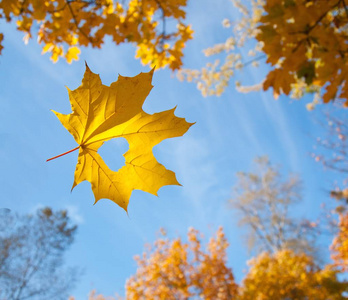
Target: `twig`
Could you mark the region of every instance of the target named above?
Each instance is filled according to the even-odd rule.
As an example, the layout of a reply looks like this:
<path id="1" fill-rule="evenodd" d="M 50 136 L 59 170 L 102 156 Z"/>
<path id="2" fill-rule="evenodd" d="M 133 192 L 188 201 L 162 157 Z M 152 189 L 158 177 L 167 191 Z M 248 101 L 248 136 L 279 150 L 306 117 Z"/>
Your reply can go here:
<path id="1" fill-rule="evenodd" d="M 70 4 L 71 2 L 75 2 L 73 1 L 68 1 L 70 0 L 66 1 L 66 3 L 68 6 L 69 10 L 71 14 L 75 25 L 78 31 L 82 33 L 82 34 L 92 45 L 93 47 L 93 41 L 89 35 L 88 35 L 80 28 L 75 15 L 72 8 Z"/>
<path id="2" fill-rule="evenodd" d="M 77 150 L 81 147 L 79 146 L 75 148 L 59 155 L 53 157 L 46 160 L 46 162 L 47 162 L 60 157 L 72 152 Z"/>

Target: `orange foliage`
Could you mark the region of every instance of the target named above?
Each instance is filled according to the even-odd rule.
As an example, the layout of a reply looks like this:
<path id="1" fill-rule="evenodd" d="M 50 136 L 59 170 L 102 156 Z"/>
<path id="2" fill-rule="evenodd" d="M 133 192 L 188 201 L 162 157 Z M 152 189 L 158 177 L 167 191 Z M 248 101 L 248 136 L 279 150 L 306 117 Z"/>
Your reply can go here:
<path id="1" fill-rule="evenodd" d="M 198 230 L 190 229 L 188 235 L 188 242 L 184 243 L 180 238 L 170 241 L 164 238 L 158 239 L 148 253 L 144 253 L 141 257 L 136 257 L 138 268 L 136 274 L 129 279 L 126 284 L 126 298 L 134 300 L 139 299 L 162 299 L 171 300 L 184 299 L 195 296 L 205 299 L 231 299 L 237 295 L 237 287 L 231 269 L 226 266 L 226 251 L 228 244 L 221 227 L 217 232 L 216 237 L 211 239 L 207 247 L 206 252 L 202 250 L 201 242 L 198 237 Z"/>
<path id="2" fill-rule="evenodd" d="M 338 280 L 338 275 L 342 272 L 331 264 L 321 268 L 314 262 L 313 257 L 304 253 L 296 253 L 291 250 L 281 250 L 271 254 L 266 251 L 248 262 L 249 270 L 240 286 L 235 283 L 231 269 L 226 266 L 227 259 L 226 254 L 228 243 L 221 227 L 215 237 L 210 240 L 204 252 L 198 231 L 194 229 L 189 230 L 187 244 L 179 238 L 170 241 L 166 238 L 160 238 L 141 256 L 136 257 L 138 268 L 136 272 L 126 283 L 126 300 L 185 300 L 189 299 L 222 300 L 236 299 L 241 300 L 268 300 L 272 299 L 307 300 L 339 300 L 347 299 L 343 294 L 348 291 L 348 282 Z M 92 291 L 89 300 L 114 300 L 114 298 L 106 298 L 102 295 L 97 295 Z M 346 230 L 348 222 L 346 217 L 345 222 Z M 343 237 L 347 240 L 347 236 Z"/>
<path id="3" fill-rule="evenodd" d="M 343 0 L 315 0 L 311 1 L 305 0 L 265 0 L 263 7 L 265 13 L 260 19 L 259 33 L 256 37 L 259 42 L 263 42 L 262 50 L 267 56 L 267 62 L 274 66 L 267 76 L 263 86 L 265 90 L 272 86 L 276 96 L 282 93 L 288 95 L 296 82 L 302 81 L 307 87 L 314 86 L 325 89 L 322 96 L 324 103 L 332 101 L 336 98 L 343 98 L 347 106 L 348 104 L 348 47 L 347 40 L 348 8 Z"/>
<path id="4" fill-rule="evenodd" d="M 339 223 L 338 225 L 339 231 L 337 235 L 334 239 L 331 246 L 332 255 L 331 256 L 337 266 L 341 268 L 344 271 L 348 271 L 348 213 L 343 213 L 345 214 L 340 214 L 339 219 Z"/>
<path id="5" fill-rule="evenodd" d="M 0 0 L 0 18 L 10 22 L 16 21 L 17 29 L 24 32 L 26 42 L 32 37 L 32 29 L 37 28 L 38 42 L 43 44 L 43 53 L 51 52 L 51 59 L 55 62 L 60 57 L 64 57 L 70 63 L 78 58 L 81 46 L 91 46 L 95 48 L 100 48 L 104 42 L 106 36 L 111 36 L 115 44 L 129 42 L 137 45 L 137 57 L 141 59 L 142 63 L 160 68 L 167 65 L 174 70 L 181 66 L 182 52 L 187 40 L 192 39 L 192 31 L 189 25 L 184 24 L 186 15 L 184 10 L 187 0 L 133 0 L 127 1 L 99 0 L 92 1 L 82 0 L 29 0 L 25 1 L 13 0 Z M 171 33 L 165 32 L 166 20 L 174 20 L 176 24 L 176 30 Z M 0 32 L 0 54 L 2 48 L 1 43 L 3 36 Z"/>
<path id="6" fill-rule="evenodd" d="M 241 295 L 241 300 L 292 299 L 325 300 L 332 299 L 346 299 L 341 294 L 348 289 L 347 283 L 338 281 L 337 277 L 338 271 L 329 266 L 321 269 L 314 264 L 312 258 L 304 254 L 296 254 L 289 250 L 282 250 L 272 255 L 268 253 L 264 253 L 253 259 L 249 263 L 251 269 L 244 280 Z"/>

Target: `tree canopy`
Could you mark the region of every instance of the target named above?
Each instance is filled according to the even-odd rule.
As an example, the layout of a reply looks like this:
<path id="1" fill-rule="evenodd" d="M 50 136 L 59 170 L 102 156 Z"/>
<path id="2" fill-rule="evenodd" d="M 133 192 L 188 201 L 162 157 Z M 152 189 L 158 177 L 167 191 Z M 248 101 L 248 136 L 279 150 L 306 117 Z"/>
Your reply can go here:
<path id="1" fill-rule="evenodd" d="M 263 81 L 252 86 L 242 87 L 240 81 L 235 81 L 237 90 L 244 92 L 273 88 L 273 93 L 276 98 L 281 94 L 291 95 L 295 98 L 300 98 L 306 93 L 315 93 L 313 103 L 307 107 L 311 109 L 321 101 L 325 103 L 339 99 L 347 106 L 348 100 L 347 70 L 348 64 L 347 32 L 348 12 L 347 4 L 342 0 L 323 1 L 319 0 L 310 1 L 304 0 L 251 0 L 250 3 L 237 0 L 232 0 L 233 4 L 240 10 L 240 17 L 239 21 L 224 19 L 222 23 L 224 27 L 228 29 L 232 26 L 232 32 L 225 42 L 216 44 L 203 51 L 207 57 L 217 57 L 213 62 L 209 62 L 201 70 L 183 69 L 178 74 L 179 78 L 197 82 L 197 86 L 204 96 L 213 95 L 221 95 L 230 84 L 230 79 L 242 69 L 251 64 L 257 67 L 260 61 L 264 61 L 270 68 Z"/>
<path id="2" fill-rule="evenodd" d="M 250 249 L 256 248 L 256 254 L 265 251 L 272 253 L 285 249 L 291 249 L 296 252 L 302 252 L 314 254 L 315 251 L 316 223 L 299 217 L 294 215 L 293 211 L 295 206 L 302 201 L 301 192 L 302 188 L 302 184 L 298 176 L 292 175 L 285 179 L 282 175 L 279 167 L 272 164 L 267 157 L 259 157 L 255 159 L 253 171 L 249 172 L 237 172 L 237 178 L 232 197 L 229 201 L 231 208 L 235 210 L 236 214 L 239 218 L 239 224 L 248 227 L 249 231 L 246 235 Z"/>
<path id="3" fill-rule="evenodd" d="M 243 282 L 242 287 L 242 295 L 241 299 L 245 300 L 262 299 L 306 299 L 310 300 L 343 299 L 347 299 L 342 295 L 348 288 L 347 283 L 340 281 L 337 276 L 339 272 L 329 266 L 322 269 L 315 265 L 311 257 L 303 253 L 296 254 L 290 250 L 282 250 L 274 254 L 264 253 L 256 257 L 249 261 L 249 265 L 250 269 Z"/>
<path id="4" fill-rule="evenodd" d="M 66 211 L 53 211 L 49 208 L 37 209 L 36 214 L 20 215 L 8 214 L 0 220 L 0 299 L 16 300 L 29 299 L 66 299 L 70 288 L 74 285 L 77 273 L 74 269 L 65 269 L 63 257 L 65 252 L 73 242 L 77 227 L 73 225 Z"/>
<path id="5" fill-rule="evenodd" d="M 204 251 L 199 238 L 199 232 L 191 228 L 188 234 L 188 242 L 184 242 L 179 238 L 172 240 L 161 238 L 156 241 L 150 251 L 145 253 L 141 256 L 136 257 L 138 268 L 136 274 L 129 279 L 126 284 L 126 299 L 164 299 L 173 300 L 194 298 L 197 297 L 209 300 L 218 299 L 232 299 L 236 296 L 237 288 L 232 271 L 227 265 L 226 249 L 228 244 L 221 227 L 215 237 L 211 238 L 205 251 Z"/>
<path id="6" fill-rule="evenodd" d="M 70 63 L 78 58 L 81 46 L 88 47 L 101 48 L 107 36 L 110 36 L 115 44 L 128 43 L 135 44 L 137 49 L 136 57 L 141 59 L 142 63 L 154 67 L 160 68 L 168 65 L 173 70 L 180 68 L 182 64 L 183 49 L 187 41 L 192 38 L 192 30 L 189 25 L 185 24 L 185 15 L 186 0 L 172 0 L 168 1 L 158 0 L 137 0 L 123 1 L 101 0 L 58 0 L 50 1 L 30 0 L 26 1 L 0 0 L 0 19 L 4 19 L 8 22 L 16 23 L 17 29 L 25 33 L 25 42 L 33 37 L 37 38 L 39 43 L 43 45 L 43 53 L 51 53 L 51 59 L 55 62 L 62 56 Z M 167 21 L 175 22 L 175 26 L 168 33 Z M 1 42 L 6 37 L 0 32 L 0 54 L 2 49 Z"/>

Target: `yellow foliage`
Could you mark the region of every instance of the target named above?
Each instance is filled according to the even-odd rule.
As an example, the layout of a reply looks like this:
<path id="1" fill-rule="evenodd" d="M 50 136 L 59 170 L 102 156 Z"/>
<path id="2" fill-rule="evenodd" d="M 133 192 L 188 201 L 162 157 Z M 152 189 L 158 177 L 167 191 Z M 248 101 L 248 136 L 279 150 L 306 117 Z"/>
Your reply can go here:
<path id="1" fill-rule="evenodd" d="M 294 79 L 290 77 L 290 79 L 284 72 L 284 70 L 279 68 L 272 71 L 268 74 L 264 82 L 263 87 L 264 89 L 268 89 L 271 85 L 273 87 L 274 91 L 274 97 L 277 98 L 279 94 L 283 92 L 287 94 L 289 94 L 291 89 L 291 84 L 295 83 Z"/>
<path id="2" fill-rule="evenodd" d="M 186 15 L 184 10 L 188 0 L 132 0 L 128 2 L 111 0 L 89 1 L 74 0 L 70 1 L 60 0 L 30 0 L 24 1 L 0 0 L 0 18 L 4 18 L 8 23 L 16 19 L 17 29 L 24 32 L 28 38 L 32 37 L 32 30 L 38 27 L 38 41 L 43 44 L 43 53 L 51 51 L 51 59 L 56 62 L 60 57 L 64 57 L 70 63 L 73 59 L 77 59 L 79 54 L 78 48 L 82 46 L 90 46 L 94 48 L 100 48 L 104 42 L 106 36 L 110 35 L 116 44 L 128 42 L 137 45 L 137 57 L 140 57 L 143 64 L 148 64 L 152 67 L 157 66 L 157 68 L 168 66 L 173 70 L 178 69 L 182 64 L 183 49 L 187 41 L 192 38 L 192 29 L 184 23 Z M 170 33 L 165 32 L 166 19 L 177 22 L 177 29 Z M 1 33 L 0 43 L 3 37 Z"/>
<path id="3" fill-rule="evenodd" d="M 343 271 L 348 271 L 348 213 L 343 213 L 345 214 L 340 214 L 339 219 L 339 223 L 338 225 L 339 231 L 337 235 L 334 239 L 331 246 L 332 255 L 331 256 L 334 261 L 336 266 L 340 267 Z"/>
<path id="4" fill-rule="evenodd" d="M 257 67 L 259 60 L 264 60 L 271 65 L 271 69 L 262 81 L 250 87 L 243 86 L 236 81 L 236 87 L 238 91 L 245 92 L 273 88 L 276 98 L 281 92 L 294 98 L 300 98 L 306 93 L 314 93 L 314 101 L 307 106 L 310 110 L 321 101 L 326 103 L 338 98 L 343 99 L 348 106 L 348 45 L 347 41 L 348 29 L 348 5 L 342 0 L 318 0 L 314 1 L 300 0 L 253 0 L 249 1 L 231 0 L 239 11 L 240 19 L 231 21 L 225 18 L 222 23 L 225 28 L 232 27 L 232 31 L 225 42 L 217 44 L 203 51 L 208 58 L 219 55 L 219 59 L 208 63 L 200 70 L 181 69 L 178 73 L 179 80 L 195 81 L 203 96 L 215 95 L 220 96 L 230 84 L 230 79 L 241 69 L 249 65 Z"/>
<path id="5" fill-rule="evenodd" d="M 348 60 L 347 27 L 348 21 L 347 10 L 344 1 L 330 0 L 324 1 L 290 0 L 266 0 L 263 6 L 265 13 L 260 19 L 259 32 L 256 37 L 258 41 L 263 43 L 262 51 L 267 55 L 267 61 L 274 67 L 264 83 L 264 90 L 272 86 L 277 94 L 280 87 L 284 86 L 284 82 L 295 82 L 299 79 L 305 80 L 306 86 L 314 85 L 323 90 L 322 98 L 325 103 L 341 97 L 348 105 L 348 98 L 346 94 L 348 87 Z M 280 76 L 276 76 L 269 80 L 271 74 L 276 71 Z M 282 88 L 281 92 L 289 94 L 291 90 Z"/>
<path id="6" fill-rule="evenodd" d="M 198 231 L 190 229 L 188 235 L 188 242 L 184 243 L 180 238 L 170 241 L 164 238 L 158 239 L 148 253 L 145 253 L 141 256 L 136 257 L 138 268 L 136 274 L 129 279 L 126 284 L 126 299 L 133 300 L 139 299 L 146 300 L 146 299 L 153 300 L 159 299 L 168 300 L 188 299 L 190 297 L 195 297 L 208 300 L 222 299 L 233 299 L 237 294 L 237 287 L 231 269 L 226 266 L 226 251 L 228 244 L 221 227 L 215 237 L 210 240 L 206 251 L 203 251 Z"/>
<path id="7" fill-rule="evenodd" d="M 347 299 L 341 294 L 348 289 L 348 284 L 344 282 L 340 282 L 337 278 L 338 271 L 328 265 L 323 270 L 316 266 L 311 258 L 305 254 L 296 254 L 289 250 L 282 250 L 272 255 L 268 253 L 264 253 L 249 261 L 250 269 L 243 282 L 240 298 L 242 300 L 257 300 L 280 299 L 290 299 L 297 300 L 301 299 L 314 300 L 326 300 Z"/>
<path id="8" fill-rule="evenodd" d="M 179 185 L 174 173 L 158 163 L 152 152 L 152 148 L 166 138 L 181 136 L 188 130 L 192 123 L 187 123 L 185 119 L 176 117 L 173 109 L 151 115 L 144 112 L 141 107 L 152 88 L 151 82 L 153 74 L 153 70 L 148 73 L 141 73 L 134 77 L 127 77 L 119 76 L 118 80 L 109 86 L 102 85 L 101 81 L 98 75 L 91 72 L 86 64 L 86 70 L 80 87 L 72 91 L 68 89 L 71 106 L 73 113 L 66 115 L 54 112 L 63 125 L 73 136 L 78 145 L 74 150 L 79 150 L 78 160 L 75 172 L 73 187 L 86 180 L 91 183 L 96 202 L 102 198 L 110 199 L 126 210 L 131 193 L 135 189 L 142 190 L 156 195 L 159 188 L 165 185 Z M 101 157 L 97 152 L 104 142 L 117 137 L 124 137 L 129 144 L 129 149 L 124 155 L 126 164 L 116 172 L 109 169 Z"/>
<path id="9" fill-rule="evenodd" d="M 240 286 L 235 283 L 231 269 L 227 267 L 227 261 L 226 250 L 229 244 L 220 226 L 215 236 L 209 242 L 205 250 L 203 250 L 199 232 L 191 227 L 188 233 L 188 242 L 184 242 L 179 238 L 170 240 L 164 236 L 155 241 L 154 246 L 148 246 L 148 250 L 141 255 L 135 257 L 138 267 L 135 275 L 128 279 L 126 283 L 126 300 L 180 300 L 193 299 L 216 300 L 274 300 L 340 300 L 347 299 L 344 295 L 348 290 L 348 282 L 338 280 L 341 271 L 331 264 L 321 268 L 315 264 L 312 257 L 304 253 L 296 253 L 291 250 L 281 250 L 272 254 L 265 252 L 252 259 L 248 262 L 249 270 Z M 97 296 L 92 292 L 90 300 L 107 300 L 101 295 Z"/>
<path id="10" fill-rule="evenodd" d="M 68 63 L 71 63 L 73 59 L 74 60 L 78 60 L 78 56 L 80 53 L 80 49 L 78 47 L 74 46 L 72 47 L 70 47 L 67 52 L 66 51 L 65 57 Z"/>

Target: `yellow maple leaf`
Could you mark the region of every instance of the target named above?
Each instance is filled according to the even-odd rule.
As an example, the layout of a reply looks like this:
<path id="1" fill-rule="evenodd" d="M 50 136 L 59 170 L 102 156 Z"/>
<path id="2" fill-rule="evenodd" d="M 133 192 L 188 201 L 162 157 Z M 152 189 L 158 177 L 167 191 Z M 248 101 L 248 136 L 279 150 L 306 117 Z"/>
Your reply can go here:
<path id="1" fill-rule="evenodd" d="M 69 48 L 65 55 L 66 59 L 69 64 L 72 63 L 73 60 L 78 60 L 78 56 L 80 53 L 80 49 L 78 47 L 74 46 Z"/>
<path id="2" fill-rule="evenodd" d="M 68 89 L 72 110 L 71 114 L 66 115 L 55 112 L 62 124 L 73 136 L 79 146 L 70 151 L 79 150 L 78 160 L 72 189 L 85 180 L 90 181 L 95 198 L 95 203 L 102 198 L 110 199 L 127 211 L 128 202 L 131 194 L 134 189 L 142 190 L 156 195 L 160 187 L 167 185 L 179 185 L 174 172 L 168 170 L 156 160 L 152 152 L 152 148 L 164 139 L 183 135 L 194 123 L 187 123 L 185 119 L 176 117 L 174 113 L 175 108 L 151 115 L 144 112 L 142 106 L 147 96 L 153 87 L 151 83 L 153 70 L 147 73 L 141 73 L 134 77 L 124 77 L 119 75 L 118 80 L 109 86 L 102 85 L 99 75 L 92 73 L 86 63 L 86 69 L 81 86 L 72 91 Z M 129 149 L 124 155 L 126 164 L 116 172 L 109 169 L 101 157 L 97 152 L 104 142 L 116 137 L 123 137 L 129 142 Z"/>

